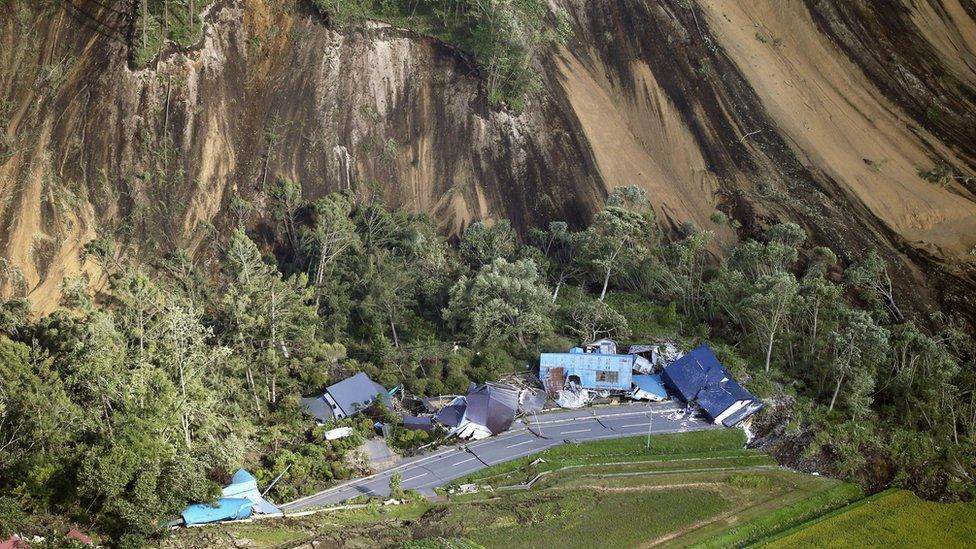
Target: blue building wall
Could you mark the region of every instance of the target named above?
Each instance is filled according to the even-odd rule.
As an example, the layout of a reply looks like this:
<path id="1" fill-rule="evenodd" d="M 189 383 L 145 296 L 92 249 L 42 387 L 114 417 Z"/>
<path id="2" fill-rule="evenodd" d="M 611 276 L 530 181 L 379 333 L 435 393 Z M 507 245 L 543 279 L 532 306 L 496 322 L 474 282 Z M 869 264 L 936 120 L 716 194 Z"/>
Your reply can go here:
<path id="1" fill-rule="evenodd" d="M 540 380 L 546 383 L 549 378 L 549 371 L 554 368 L 563 367 L 566 371 L 567 381 L 570 376 L 578 376 L 583 388 L 601 390 L 631 390 L 634 355 L 615 355 L 577 352 L 575 353 L 541 353 L 540 358 Z M 607 373 L 601 376 L 601 372 Z"/>

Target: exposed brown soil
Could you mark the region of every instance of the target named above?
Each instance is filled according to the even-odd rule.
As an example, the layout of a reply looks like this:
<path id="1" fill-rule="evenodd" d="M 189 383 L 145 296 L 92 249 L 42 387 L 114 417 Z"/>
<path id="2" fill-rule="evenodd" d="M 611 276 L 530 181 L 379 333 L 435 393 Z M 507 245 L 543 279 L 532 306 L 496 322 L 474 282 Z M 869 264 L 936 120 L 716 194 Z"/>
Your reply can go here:
<path id="1" fill-rule="evenodd" d="M 55 309 L 63 277 L 96 268 L 76 259 L 81 245 L 98 236 L 114 237 L 131 253 L 154 256 L 182 246 L 207 254 L 236 221 L 228 206 L 235 194 L 254 201 L 253 229 L 268 223 L 263 185 L 281 176 L 301 180 L 309 198 L 342 188 L 434 215 L 446 233 L 456 233 L 474 220 L 509 218 L 521 230 L 556 219 L 585 224 L 612 186 L 637 183 L 648 190 L 662 224 L 670 230 L 687 221 L 718 232 L 720 243 L 733 239 L 732 230 L 708 220 L 716 208 L 741 221 L 743 234 L 753 234 L 776 220 L 793 219 L 808 229 L 815 244 L 829 244 L 847 261 L 877 247 L 887 258 L 911 310 L 922 313 L 941 308 L 976 318 L 976 184 L 960 178 L 941 188 L 920 178 L 917 171 L 945 163 L 959 176 L 976 176 L 976 9 L 969 0 L 778 0 L 739 2 L 668 0 L 561 0 L 575 31 L 568 43 L 539 60 L 546 84 L 521 115 L 488 105 L 476 72 L 453 49 L 402 30 L 374 23 L 340 32 L 329 28 L 305 0 L 215 0 L 205 13 L 205 39 L 187 51 L 166 50 L 146 70 L 130 68 L 128 9 L 98 0 L 68 0 L 49 13 L 16 9 L 24 0 L 16 0 L 0 15 L 0 128 L 7 136 L 0 152 L 0 254 L 18 268 L 38 312 Z M 0 289 L 7 296 L 22 292 L 20 286 L 5 280 Z"/>

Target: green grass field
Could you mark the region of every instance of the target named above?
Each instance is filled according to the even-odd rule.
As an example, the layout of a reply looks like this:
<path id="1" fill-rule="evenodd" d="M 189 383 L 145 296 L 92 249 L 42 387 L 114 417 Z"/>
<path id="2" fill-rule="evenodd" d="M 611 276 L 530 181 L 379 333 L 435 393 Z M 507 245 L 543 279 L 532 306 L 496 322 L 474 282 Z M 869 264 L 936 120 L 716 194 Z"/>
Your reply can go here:
<path id="1" fill-rule="evenodd" d="M 777 548 L 798 547 L 862 547 L 866 546 L 905 547 L 976 547 L 976 502 L 947 504 L 925 501 L 908 490 L 890 490 L 851 505 L 836 512 L 804 524 L 788 532 L 763 546 Z"/>
<path id="2" fill-rule="evenodd" d="M 561 446 L 538 455 L 485 469 L 464 480 L 485 487 L 480 493 L 452 496 L 445 502 L 418 501 L 400 506 L 372 505 L 358 509 L 331 511 L 309 516 L 176 532 L 171 546 L 204 547 L 228 543 L 257 547 L 292 547 L 314 540 L 366 546 L 391 546 L 410 542 L 412 547 L 625 547 L 655 544 L 674 546 L 732 547 L 761 542 L 864 497 L 859 488 L 836 480 L 797 473 L 776 466 L 770 456 L 743 448 L 743 433 L 735 429 L 652 436 L 650 452 L 643 437 Z M 516 486 L 545 472 L 530 489 Z"/>

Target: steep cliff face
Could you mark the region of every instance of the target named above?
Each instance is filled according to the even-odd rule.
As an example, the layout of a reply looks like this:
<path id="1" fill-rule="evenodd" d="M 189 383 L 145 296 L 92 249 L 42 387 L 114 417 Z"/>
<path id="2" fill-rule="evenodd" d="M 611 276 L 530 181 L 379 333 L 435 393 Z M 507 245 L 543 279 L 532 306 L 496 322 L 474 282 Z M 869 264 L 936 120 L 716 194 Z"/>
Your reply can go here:
<path id="1" fill-rule="evenodd" d="M 475 68 L 449 46 L 378 23 L 334 30 L 303 0 L 215 0 L 203 11 L 204 39 L 186 51 L 166 49 L 144 70 L 129 67 L 133 7 L 88 0 L 40 3 L 8 0 L 0 10 L 0 128 L 6 131 L 0 146 L 0 256 L 6 258 L 3 294 L 28 293 L 42 313 L 55 307 L 62 278 L 85 268 L 97 278 L 95 266 L 78 262 L 79 247 L 96 236 L 112 236 L 134 253 L 159 254 L 180 246 L 202 251 L 243 213 L 229 206 L 236 195 L 256 204 L 246 221 L 257 227 L 266 219 L 265 184 L 281 176 L 301 181 L 309 197 L 344 188 L 432 214 L 449 233 L 478 218 L 508 218 L 521 229 L 559 218 L 583 224 L 599 206 L 608 187 L 637 183 L 647 188 L 663 225 L 671 228 L 688 220 L 719 233 L 719 243 L 733 239 L 732 229 L 708 221 L 717 208 L 739 220 L 747 234 L 778 218 L 797 221 L 849 260 L 872 248 L 881 249 L 919 308 L 943 306 L 972 315 L 976 237 L 976 198 L 970 177 L 976 167 L 976 35 L 976 11 L 968 0 L 914 2 L 801 0 L 740 3 L 679 0 L 558 0 L 574 28 L 570 42 L 538 59 L 545 85 L 521 114 L 489 106 Z M 935 185 L 917 174 L 942 165 L 950 176 Z"/>

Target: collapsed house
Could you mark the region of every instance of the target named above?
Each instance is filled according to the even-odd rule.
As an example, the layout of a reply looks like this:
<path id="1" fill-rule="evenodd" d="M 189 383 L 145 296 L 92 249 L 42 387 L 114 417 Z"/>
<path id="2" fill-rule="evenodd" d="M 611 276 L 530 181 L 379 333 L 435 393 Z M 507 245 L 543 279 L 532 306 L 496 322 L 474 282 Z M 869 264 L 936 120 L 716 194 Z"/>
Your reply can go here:
<path id="1" fill-rule="evenodd" d="M 630 391 L 632 384 L 632 374 L 634 362 L 633 355 L 615 354 L 616 346 L 600 345 L 599 349 L 614 350 L 613 354 L 598 352 L 585 352 L 583 348 L 576 347 L 565 353 L 541 353 L 540 358 L 540 369 L 539 378 L 550 393 L 556 394 L 563 389 L 565 385 L 574 384 L 584 389 L 600 391 Z"/>
<path id="2" fill-rule="evenodd" d="M 216 505 L 202 504 L 191 504 L 182 513 L 184 524 L 188 526 L 227 520 L 239 520 L 248 518 L 254 513 L 269 515 L 281 514 L 281 510 L 276 506 L 264 498 L 258 489 L 256 478 L 244 469 L 239 469 L 233 476 L 229 485 L 223 488 L 222 497 L 218 499 Z"/>
<path id="3" fill-rule="evenodd" d="M 456 435 L 460 438 L 479 440 L 508 430 L 514 421 L 519 405 L 519 390 L 513 386 L 497 383 L 488 382 L 478 385 L 472 383 L 466 395 L 455 397 L 450 404 L 441 409 L 434 417 L 435 421 L 450 429 L 449 434 Z"/>
<path id="4" fill-rule="evenodd" d="M 360 372 L 335 384 L 328 387 L 323 395 L 319 396 L 301 398 L 300 403 L 305 411 L 316 418 L 319 423 L 325 423 L 332 419 L 341 419 L 355 414 L 367 408 L 378 400 L 388 407 L 392 405 L 391 397 L 385 388 L 371 379 L 364 373 Z"/>
<path id="5" fill-rule="evenodd" d="M 663 382 L 668 391 L 686 403 L 698 405 L 709 420 L 727 427 L 732 427 L 764 407 L 761 401 L 736 382 L 722 365 L 707 344 L 703 344 L 666 367 L 661 376 Z"/>

